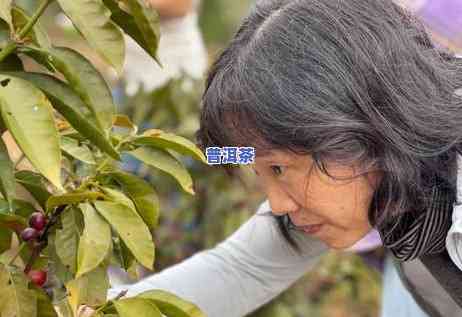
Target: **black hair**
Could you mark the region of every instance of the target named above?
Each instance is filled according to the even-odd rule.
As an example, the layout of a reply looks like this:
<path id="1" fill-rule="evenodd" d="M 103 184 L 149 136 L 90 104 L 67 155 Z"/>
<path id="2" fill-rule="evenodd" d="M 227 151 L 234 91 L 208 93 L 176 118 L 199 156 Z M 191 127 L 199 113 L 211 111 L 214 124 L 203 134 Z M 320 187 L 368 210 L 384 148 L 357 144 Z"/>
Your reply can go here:
<path id="1" fill-rule="evenodd" d="M 318 169 L 329 175 L 324 164 L 330 160 L 347 164 L 360 161 L 363 173 L 374 170 L 383 171 L 383 177 L 374 194 L 369 213 L 369 222 L 377 226 L 391 216 L 427 206 L 435 177 L 446 180 L 451 191 L 456 192 L 455 184 L 451 182 L 456 151 L 460 153 L 462 130 L 462 98 L 455 93 L 462 85 L 462 63 L 451 54 L 435 48 L 422 22 L 407 11 L 389 0 L 264 0 L 257 3 L 232 40 L 211 67 L 202 100 L 200 128 L 196 135 L 199 145 L 203 150 L 210 146 L 253 146 L 260 152 L 277 149 L 289 150 L 295 153 L 311 155 Z M 289 234 L 286 217 L 276 217 L 283 234 L 291 244 L 295 245 Z"/>

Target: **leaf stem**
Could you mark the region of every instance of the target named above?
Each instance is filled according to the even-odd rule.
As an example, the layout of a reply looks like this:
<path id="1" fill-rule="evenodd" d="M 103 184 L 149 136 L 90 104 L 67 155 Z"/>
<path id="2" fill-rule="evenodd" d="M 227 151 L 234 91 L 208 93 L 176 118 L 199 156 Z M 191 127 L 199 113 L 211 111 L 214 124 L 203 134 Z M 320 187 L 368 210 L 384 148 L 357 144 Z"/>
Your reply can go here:
<path id="1" fill-rule="evenodd" d="M 32 250 L 32 253 L 25 267 L 24 272 L 25 274 L 29 273 L 36 259 L 38 258 L 43 247 L 43 244 L 41 244 L 37 246 Z"/>
<path id="2" fill-rule="evenodd" d="M 15 162 L 14 166 L 14 170 L 16 170 L 21 162 L 25 159 L 25 155 L 26 154 L 22 153 L 19 159 Z"/>
<path id="3" fill-rule="evenodd" d="M 87 178 L 89 177 L 85 178 L 84 178 L 80 185 L 76 190 L 77 191 L 82 191 L 86 190 L 90 187 L 92 186 L 96 186 L 99 184 L 92 178 Z"/>
<path id="4" fill-rule="evenodd" d="M 101 164 L 96 167 L 96 173 L 100 173 L 113 159 L 109 157 L 106 157 Z M 119 143 L 115 146 L 115 150 L 118 151 L 121 147 L 124 144 L 129 140 L 131 139 L 131 136 L 127 136 L 121 139 Z"/>
<path id="5" fill-rule="evenodd" d="M 10 260 L 8 261 L 8 265 L 11 265 L 16 259 L 27 244 L 24 242 L 22 242 L 18 250 Z"/>
<path id="6" fill-rule="evenodd" d="M 42 3 L 29 21 L 20 32 L 19 34 L 19 38 L 21 39 L 27 35 L 28 33 L 36 23 L 47 7 L 52 1 L 53 0 L 46 0 L 42 2 Z"/>
<path id="7" fill-rule="evenodd" d="M 0 51 L 0 62 L 1 62 L 17 48 L 17 41 L 19 41 L 23 39 L 30 31 L 48 6 L 53 0 L 44 0 L 41 4 L 37 10 L 28 22 L 20 31 L 17 37 L 16 41 L 10 41 L 4 49 Z"/>
<path id="8" fill-rule="evenodd" d="M 3 48 L 0 52 L 0 62 L 1 62 L 17 48 L 17 44 L 14 42 L 9 42 L 7 46 Z"/>
<path id="9" fill-rule="evenodd" d="M 126 289 L 124 290 L 123 290 L 113 299 L 107 302 L 97 309 L 95 311 L 93 315 L 91 316 L 96 316 L 96 314 L 97 314 L 105 309 L 111 305 L 113 301 L 117 301 L 118 300 L 127 294 L 128 290 Z"/>
<path id="10" fill-rule="evenodd" d="M 28 263 L 27 263 L 24 271 L 26 274 L 31 270 L 32 266 L 37 258 L 39 257 L 42 250 L 46 247 L 47 243 L 47 241 L 48 233 L 50 229 L 58 220 L 59 216 L 63 213 L 66 208 L 66 205 L 62 205 L 57 208 L 56 209 L 50 218 L 50 219 L 43 230 L 43 232 L 40 236 L 37 242 L 38 242 L 33 249 L 31 257 L 29 259 Z"/>

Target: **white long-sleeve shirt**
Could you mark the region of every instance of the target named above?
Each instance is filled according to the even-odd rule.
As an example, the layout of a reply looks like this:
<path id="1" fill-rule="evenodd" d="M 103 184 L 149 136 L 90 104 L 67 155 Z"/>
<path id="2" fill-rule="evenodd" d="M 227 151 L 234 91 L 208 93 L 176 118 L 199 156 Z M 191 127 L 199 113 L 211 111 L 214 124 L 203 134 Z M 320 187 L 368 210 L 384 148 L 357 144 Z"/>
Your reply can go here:
<path id="1" fill-rule="evenodd" d="M 256 213 L 233 234 L 214 248 L 200 252 L 182 262 L 131 285 L 120 285 L 109 290 L 108 295 L 111 299 L 125 289 L 129 290 L 126 296 L 133 296 L 146 290 L 157 289 L 166 290 L 194 303 L 209 317 L 239 317 L 248 314 L 269 301 L 285 290 L 314 266 L 319 258 L 328 248 L 324 243 L 300 232 L 294 232 L 293 236 L 301 248 L 301 254 L 297 254 L 288 244 L 280 233 L 275 219 L 271 215 L 268 199 L 259 206 Z"/>

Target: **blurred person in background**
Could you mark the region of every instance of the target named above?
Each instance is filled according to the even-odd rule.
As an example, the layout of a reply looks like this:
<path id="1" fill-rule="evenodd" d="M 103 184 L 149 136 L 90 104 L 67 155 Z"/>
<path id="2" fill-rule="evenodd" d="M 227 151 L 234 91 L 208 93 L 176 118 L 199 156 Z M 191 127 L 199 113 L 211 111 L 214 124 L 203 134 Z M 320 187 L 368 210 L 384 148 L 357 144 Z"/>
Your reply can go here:
<path id="1" fill-rule="evenodd" d="M 423 21 L 435 43 L 440 47 L 451 51 L 458 55 L 462 54 L 462 2 L 459 0 L 394 0 L 399 4 L 412 12 Z"/>
<path id="2" fill-rule="evenodd" d="M 207 55 L 201 34 L 198 25 L 198 11 L 201 0 L 148 0 L 151 6 L 156 9 L 160 16 L 160 39 L 158 55 L 162 68 L 141 48 L 129 36 L 125 36 L 126 42 L 126 56 L 123 77 L 126 82 L 126 92 L 129 96 L 135 94 L 141 84 L 145 90 L 150 91 L 163 85 L 173 78 L 179 77 L 184 73 L 189 76 L 196 79 L 202 79 L 206 70 L 207 64 Z"/>

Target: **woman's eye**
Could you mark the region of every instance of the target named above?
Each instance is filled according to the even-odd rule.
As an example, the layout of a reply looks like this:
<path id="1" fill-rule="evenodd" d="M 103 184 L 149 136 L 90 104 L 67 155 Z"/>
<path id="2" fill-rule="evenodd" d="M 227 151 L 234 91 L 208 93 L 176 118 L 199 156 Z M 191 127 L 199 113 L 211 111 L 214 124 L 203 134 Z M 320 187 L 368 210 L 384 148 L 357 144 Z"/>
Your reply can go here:
<path id="1" fill-rule="evenodd" d="M 281 175 L 283 172 L 283 167 L 276 165 L 272 165 L 274 166 L 270 166 L 270 167 L 276 175 Z"/>

